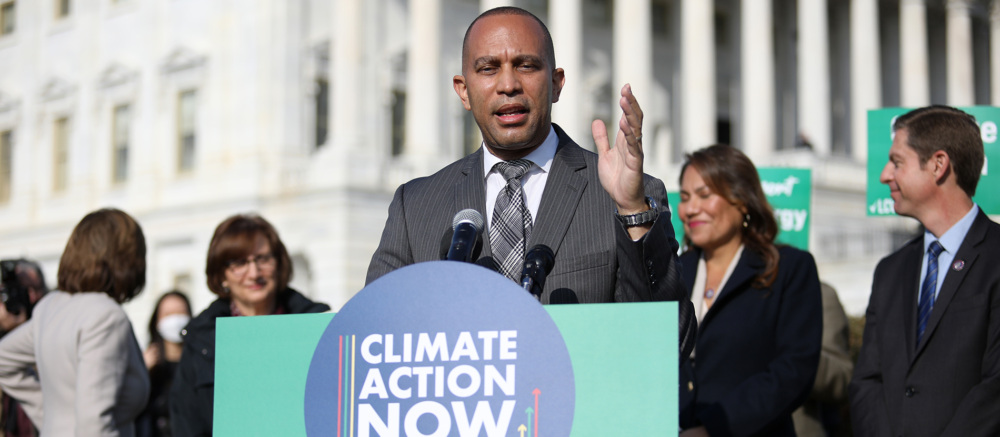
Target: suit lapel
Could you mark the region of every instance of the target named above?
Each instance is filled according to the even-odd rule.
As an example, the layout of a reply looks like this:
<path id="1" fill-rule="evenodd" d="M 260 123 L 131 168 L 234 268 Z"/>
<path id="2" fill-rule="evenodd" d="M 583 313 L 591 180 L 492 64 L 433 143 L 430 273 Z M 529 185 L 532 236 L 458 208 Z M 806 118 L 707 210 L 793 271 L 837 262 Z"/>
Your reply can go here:
<path id="1" fill-rule="evenodd" d="M 528 240 L 526 251 L 538 244 L 545 244 L 557 254 L 579 204 L 580 199 L 588 183 L 587 179 L 578 171 L 587 168 L 583 150 L 578 146 L 559 128 L 554 126 L 560 141 L 552 163 L 539 207 L 538 215 L 535 219 L 534 226 Z"/>
<path id="2" fill-rule="evenodd" d="M 945 279 L 934 303 L 921 343 L 917 347 L 914 357 L 918 356 L 925 347 L 954 297 L 969 271 L 973 268 L 980 252 L 979 246 L 985 239 L 988 226 L 988 217 L 980 210 L 970 229 L 954 257 L 954 262 L 963 261 L 965 266 L 960 270 L 956 270 L 949 266 L 939 266 L 939 269 L 947 272 Z"/>
<path id="3" fill-rule="evenodd" d="M 902 290 L 901 301 L 903 323 L 897 324 L 898 328 L 891 329 L 902 329 L 903 333 L 899 338 L 903 338 L 906 344 L 903 350 L 907 353 L 907 358 L 912 360 L 916 349 L 917 335 L 917 295 L 920 289 L 920 265 L 923 261 L 923 239 L 919 238 L 902 248 L 902 262 L 897 264 L 891 275 L 899 280 L 899 289 Z M 917 266 L 916 272 L 913 271 L 913 266 Z"/>
<path id="4" fill-rule="evenodd" d="M 701 251 L 698 249 L 694 249 L 689 254 L 680 258 L 682 283 L 687 287 L 689 300 L 693 293 L 693 288 L 697 273 L 698 264 L 701 256 Z"/>
<path id="5" fill-rule="evenodd" d="M 488 220 L 486 216 L 485 193 L 485 177 L 483 169 L 483 156 L 484 150 L 481 146 L 478 151 L 466 156 L 461 169 L 462 177 L 457 178 L 454 188 L 456 207 L 462 209 L 472 207 L 481 213 L 484 217 L 484 230 L 482 234 L 482 250 L 479 258 L 492 257 L 489 242 L 489 233 L 485 225 Z"/>
<path id="6" fill-rule="evenodd" d="M 893 274 L 900 282 L 902 315 L 903 323 L 899 324 L 899 328 L 892 329 L 903 329 L 902 337 L 905 341 L 905 350 L 911 360 L 914 355 L 916 347 L 916 340 L 917 300 L 919 291 L 920 275 L 920 266 L 922 262 L 923 248 L 922 237 L 904 247 L 903 261 L 897 265 Z M 915 273 L 913 270 L 914 266 L 918 266 Z"/>

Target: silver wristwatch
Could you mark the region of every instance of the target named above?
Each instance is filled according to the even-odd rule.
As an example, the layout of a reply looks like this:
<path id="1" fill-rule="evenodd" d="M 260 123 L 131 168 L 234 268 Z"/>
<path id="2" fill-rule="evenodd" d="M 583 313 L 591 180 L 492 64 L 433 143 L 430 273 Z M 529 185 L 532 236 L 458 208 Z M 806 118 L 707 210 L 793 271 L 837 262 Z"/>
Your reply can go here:
<path id="1" fill-rule="evenodd" d="M 658 206 L 654 198 L 646 197 L 646 202 L 650 209 L 637 214 L 627 215 L 618 214 L 617 207 L 615 211 L 615 215 L 620 222 L 627 228 L 645 225 L 654 222 L 658 215 Z"/>

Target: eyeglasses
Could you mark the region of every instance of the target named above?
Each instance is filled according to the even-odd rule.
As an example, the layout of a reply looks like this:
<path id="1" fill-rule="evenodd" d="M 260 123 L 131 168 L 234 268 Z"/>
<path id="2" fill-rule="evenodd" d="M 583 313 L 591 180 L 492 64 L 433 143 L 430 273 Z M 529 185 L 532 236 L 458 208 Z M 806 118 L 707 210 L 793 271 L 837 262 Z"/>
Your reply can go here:
<path id="1" fill-rule="evenodd" d="M 257 267 L 258 271 L 269 271 L 274 269 L 276 265 L 276 260 L 274 256 L 270 254 L 262 254 L 258 255 L 252 256 L 246 258 L 233 260 L 228 263 L 227 268 L 230 272 L 236 275 L 241 276 L 248 272 L 250 264 L 252 263 Z"/>

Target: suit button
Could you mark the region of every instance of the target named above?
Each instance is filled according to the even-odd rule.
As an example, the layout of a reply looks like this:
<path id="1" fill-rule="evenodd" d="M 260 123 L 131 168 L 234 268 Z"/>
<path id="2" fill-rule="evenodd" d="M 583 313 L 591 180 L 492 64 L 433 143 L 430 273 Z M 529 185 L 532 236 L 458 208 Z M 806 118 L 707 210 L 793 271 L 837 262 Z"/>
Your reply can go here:
<path id="1" fill-rule="evenodd" d="M 913 397 L 917 392 L 915 388 L 911 386 L 910 386 L 906 388 L 905 393 L 904 393 L 906 397 Z"/>
<path id="2" fill-rule="evenodd" d="M 694 390 L 694 386 L 693 382 L 689 381 L 687 385 L 687 388 L 689 392 Z"/>
<path id="3" fill-rule="evenodd" d="M 646 264 L 649 269 L 651 269 L 654 267 L 654 263 L 653 260 L 647 260 Z"/>

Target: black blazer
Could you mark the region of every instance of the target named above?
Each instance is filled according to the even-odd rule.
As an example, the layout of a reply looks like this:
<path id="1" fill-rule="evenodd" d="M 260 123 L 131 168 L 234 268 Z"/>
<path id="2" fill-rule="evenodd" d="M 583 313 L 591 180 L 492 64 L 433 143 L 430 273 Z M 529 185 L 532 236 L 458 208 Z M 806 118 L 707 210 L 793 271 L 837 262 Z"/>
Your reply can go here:
<path id="1" fill-rule="evenodd" d="M 220 298 L 215 301 L 199 315 L 192 319 L 182 332 L 184 339 L 183 351 L 171 388 L 169 402 L 172 433 L 176 436 L 212 436 L 213 429 L 216 335 L 216 322 L 219 317 L 231 317 L 230 300 Z M 318 313 L 331 310 L 328 305 L 312 301 L 291 288 L 287 288 L 284 292 L 278 294 L 279 304 L 285 308 L 288 314 Z M 248 385 L 255 381 L 246 381 Z"/>
<path id="2" fill-rule="evenodd" d="M 665 188 L 662 181 L 646 175 L 644 192 L 659 204 L 659 215 L 652 228 L 639 243 L 633 242 L 622 225 L 614 216 L 614 203 L 600 183 L 597 168 L 597 155 L 581 148 L 554 124 L 559 141 L 527 248 L 544 243 L 556 253 L 554 266 L 546 281 L 541 298 L 542 303 L 561 302 L 599 303 L 629 301 L 681 301 L 679 339 L 692 338 L 695 330 L 691 307 L 680 281 L 676 261 L 677 243 L 671 226 Z M 485 189 L 483 167 L 483 150 L 476 151 L 432 175 L 410 181 L 398 188 L 390 205 L 388 216 L 379 246 L 370 262 L 366 284 L 396 269 L 415 263 L 443 259 L 443 241 L 450 241 L 453 214 L 471 207 L 485 216 Z M 488 235 L 484 231 L 483 248 L 476 258 L 476 264 L 493 267 Z"/>
<path id="3" fill-rule="evenodd" d="M 822 299 L 816 264 L 810 253 L 786 246 L 779 248 L 780 258 L 777 276 L 770 289 L 752 288 L 753 279 L 764 269 L 764 262 L 758 254 L 746 249 L 727 282 L 699 326 L 695 351 L 693 384 L 695 392 L 693 423 L 681 423 L 684 429 L 703 424 L 712 437 L 729 436 L 795 436 L 791 414 L 806 398 L 813 385 L 820 356 L 822 328 Z M 690 294 L 694 284 L 701 251 L 696 249 L 681 255 L 682 278 Z"/>
<path id="4" fill-rule="evenodd" d="M 867 310 L 862 349 L 850 388 L 852 424 L 857 436 L 1000 436 L 1000 267 L 1000 226 L 980 211 L 955 256 L 955 265 L 939 267 L 947 273 L 933 308 L 921 344 L 916 344 L 917 297 L 924 254 L 923 237 L 916 238 L 881 261 L 875 271 L 870 302 Z"/>

